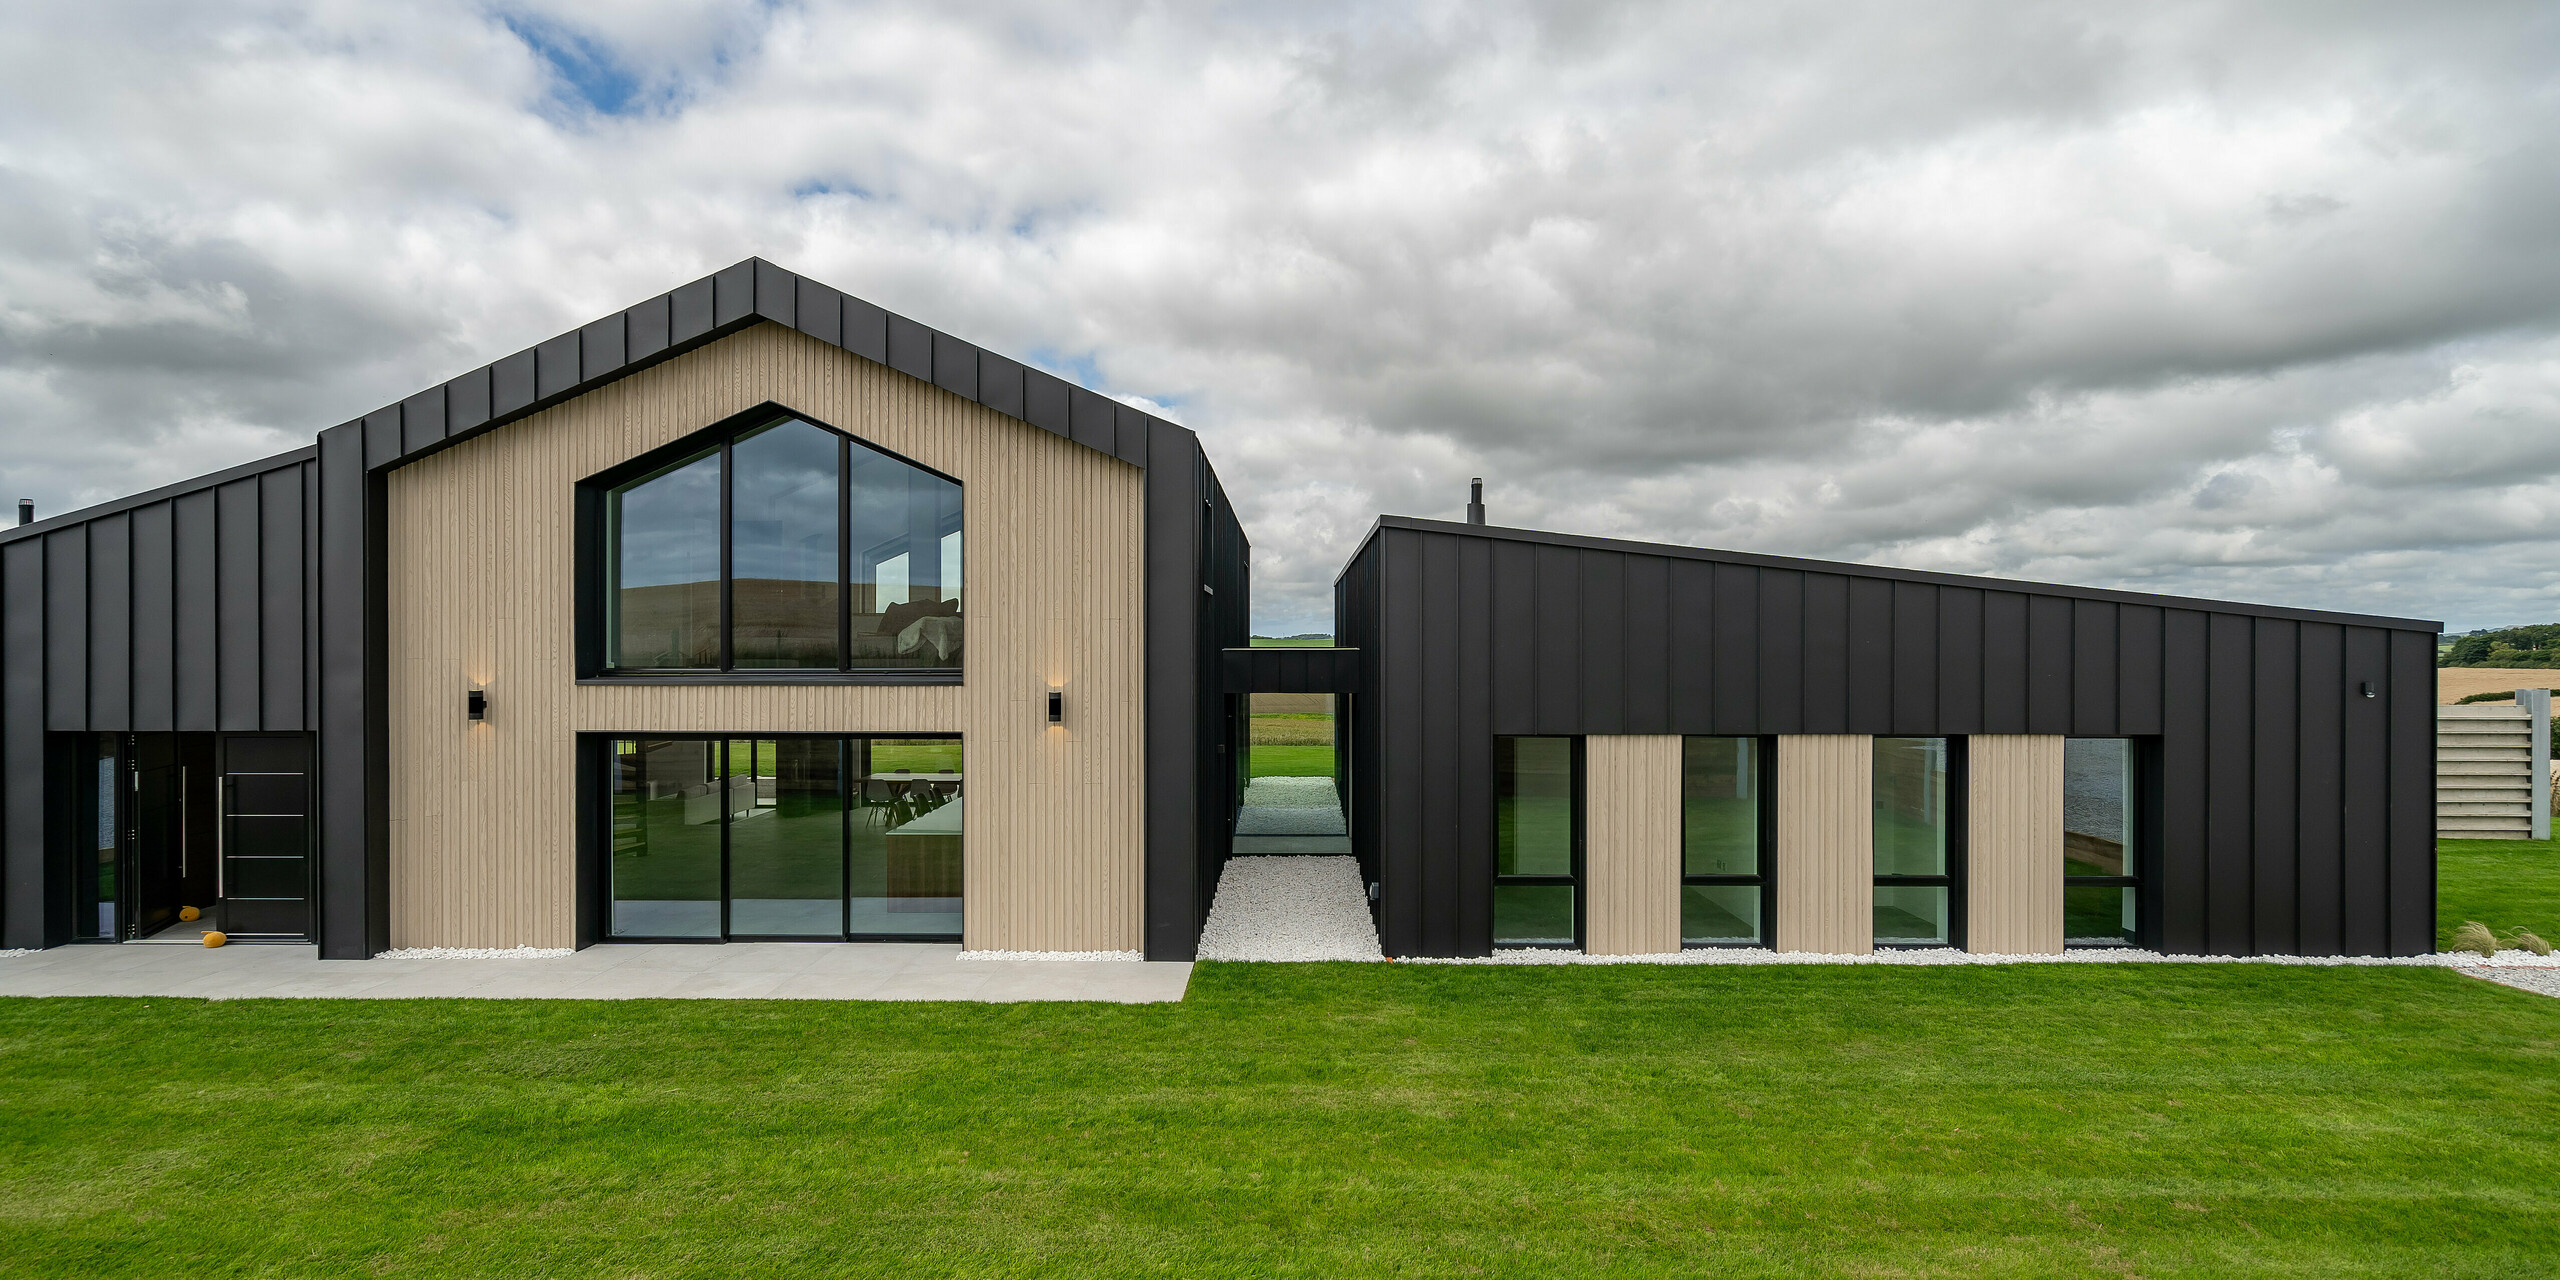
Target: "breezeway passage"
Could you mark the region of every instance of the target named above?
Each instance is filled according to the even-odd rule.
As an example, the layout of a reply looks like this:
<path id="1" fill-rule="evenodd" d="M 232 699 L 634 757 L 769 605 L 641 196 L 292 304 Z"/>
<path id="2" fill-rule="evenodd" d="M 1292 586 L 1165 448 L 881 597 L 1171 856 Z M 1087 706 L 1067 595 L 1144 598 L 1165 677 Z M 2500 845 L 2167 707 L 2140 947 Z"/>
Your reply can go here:
<path id="1" fill-rule="evenodd" d="M 1164 1002 L 1182 999 L 1192 967 L 1189 963 L 1124 960 L 1050 962 L 964 958 L 957 944 L 881 944 L 859 947 L 782 943 L 619 945 L 535 958 L 319 960 L 314 946 L 146 947 L 69 947 L 0 957 L 0 996 L 159 996 L 222 999 L 268 998 L 742 999 Z"/>

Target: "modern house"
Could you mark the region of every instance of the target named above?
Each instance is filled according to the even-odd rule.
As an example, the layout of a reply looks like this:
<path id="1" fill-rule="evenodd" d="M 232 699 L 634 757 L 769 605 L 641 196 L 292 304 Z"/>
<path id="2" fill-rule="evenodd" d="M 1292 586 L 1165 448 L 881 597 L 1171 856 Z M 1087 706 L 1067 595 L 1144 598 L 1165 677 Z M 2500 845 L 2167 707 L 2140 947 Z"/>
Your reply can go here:
<path id="1" fill-rule="evenodd" d="M 2432 949 L 2432 623 L 2022 584 L 1384 517 L 1340 579 L 1337 649 L 1249 649 L 1248 544 L 1192 432 L 754 259 L 322 432 L 312 447 L 0 534 L 0 947 L 142 940 L 192 904 L 238 939 L 310 940 L 336 959 L 413 946 L 582 946 L 628 940 L 957 940 L 976 950 L 1193 952 L 1243 793 L 1242 695 L 1263 690 L 1337 694 L 1339 788 L 1390 955 L 1476 954 L 1515 944 L 1640 953 L 1701 944 L 1834 951 L 1917 944 L 2018 952 L 2135 942 L 2174 951 L 2395 953 Z"/>

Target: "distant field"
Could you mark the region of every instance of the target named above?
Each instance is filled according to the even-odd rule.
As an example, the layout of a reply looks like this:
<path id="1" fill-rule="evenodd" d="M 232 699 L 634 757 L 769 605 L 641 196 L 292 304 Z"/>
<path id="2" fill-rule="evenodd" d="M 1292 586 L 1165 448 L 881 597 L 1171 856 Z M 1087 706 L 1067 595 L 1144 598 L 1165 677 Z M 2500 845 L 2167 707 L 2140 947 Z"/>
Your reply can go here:
<path id="1" fill-rule="evenodd" d="M 1299 637 L 1277 638 L 1256 636 L 1251 638 L 1250 644 L 1255 647 L 1333 647 L 1332 637 Z"/>
<path id="2" fill-rule="evenodd" d="M 2438 703 L 2443 704 L 2457 703 L 2463 697 L 2478 693 L 2510 691 L 2520 688 L 2560 688 L 2560 670 L 2525 668 L 2438 668 Z"/>

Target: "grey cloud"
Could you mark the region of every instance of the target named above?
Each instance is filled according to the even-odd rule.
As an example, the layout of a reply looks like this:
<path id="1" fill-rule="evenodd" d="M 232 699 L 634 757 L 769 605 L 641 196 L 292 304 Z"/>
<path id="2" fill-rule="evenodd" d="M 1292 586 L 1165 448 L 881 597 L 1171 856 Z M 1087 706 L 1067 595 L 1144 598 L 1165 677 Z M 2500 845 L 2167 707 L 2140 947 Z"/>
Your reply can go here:
<path id="1" fill-rule="evenodd" d="M 1175 409 L 1205 435 L 1248 519 L 1265 629 L 1324 627 L 1332 574 L 1379 510 L 1457 515 L 1468 475 L 1486 474 L 1496 519 L 1589 532 L 2492 621 L 2560 611 L 2540 551 L 2560 458 L 2560 21 L 2547 6 L 1827 4 L 1154 5 L 633 3 L 89 6 L 32 0 L 0 23 L 0 433 L 7 469 L 52 509 L 266 451 L 707 268 L 759 252 L 925 320 Z M 646 91 L 627 115 L 557 109 L 574 67 L 522 34 L 557 31 Z"/>

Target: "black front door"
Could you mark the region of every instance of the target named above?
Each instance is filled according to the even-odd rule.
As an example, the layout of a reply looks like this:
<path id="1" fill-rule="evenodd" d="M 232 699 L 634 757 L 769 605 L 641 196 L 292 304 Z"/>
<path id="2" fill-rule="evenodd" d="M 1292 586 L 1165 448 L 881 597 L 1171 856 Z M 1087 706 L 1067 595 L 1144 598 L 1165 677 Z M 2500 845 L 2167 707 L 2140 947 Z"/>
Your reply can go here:
<path id="1" fill-rule="evenodd" d="M 133 874 L 128 878 L 133 890 L 132 923 L 126 936 L 138 938 L 152 935 L 175 921 L 182 898 L 186 867 L 183 770 L 176 762 L 154 763 L 147 748 L 139 751 L 134 781 Z"/>
<path id="2" fill-rule="evenodd" d="M 309 937 L 312 921 L 311 894 L 308 739 L 301 735 L 225 735 L 220 741 L 223 928 L 243 937 Z"/>

